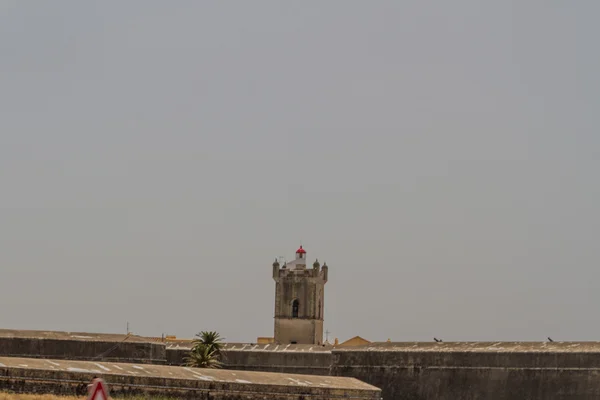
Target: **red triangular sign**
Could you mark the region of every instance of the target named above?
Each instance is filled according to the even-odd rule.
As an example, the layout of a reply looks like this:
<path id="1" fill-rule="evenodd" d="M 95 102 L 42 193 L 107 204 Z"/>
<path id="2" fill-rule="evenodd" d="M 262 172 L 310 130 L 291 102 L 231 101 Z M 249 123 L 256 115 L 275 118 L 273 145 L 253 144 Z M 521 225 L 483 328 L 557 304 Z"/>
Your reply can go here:
<path id="1" fill-rule="evenodd" d="M 105 384 L 103 380 L 99 379 L 95 379 L 89 392 L 88 400 L 108 400 L 108 392 Z"/>

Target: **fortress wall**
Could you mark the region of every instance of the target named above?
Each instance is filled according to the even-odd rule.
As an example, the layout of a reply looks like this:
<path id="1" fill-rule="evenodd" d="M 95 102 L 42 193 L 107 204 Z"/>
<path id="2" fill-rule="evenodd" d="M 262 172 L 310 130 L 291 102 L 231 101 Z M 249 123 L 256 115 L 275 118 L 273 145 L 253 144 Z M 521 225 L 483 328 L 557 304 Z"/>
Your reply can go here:
<path id="1" fill-rule="evenodd" d="M 600 368 L 600 353 L 593 353 L 535 352 L 536 351 L 514 353 L 510 352 L 505 353 L 471 352 L 454 351 L 450 352 L 428 352 L 379 351 L 375 352 L 360 352 L 360 363 L 365 363 L 369 365 L 393 365 L 439 367 L 455 367 L 470 368 L 484 366 L 490 368 L 504 368 L 508 366 L 515 368 Z M 339 365 L 344 363 L 348 356 L 337 358 L 335 363 Z"/>
<path id="2" fill-rule="evenodd" d="M 478 398 L 495 399 L 547 399 L 600 398 L 600 342 L 543 342 L 529 343 L 507 342 L 488 343 L 482 342 L 458 343 L 421 342 L 417 343 L 372 343 L 364 346 L 335 348 L 306 345 L 290 345 L 226 343 L 222 352 L 226 370 L 278 372 L 289 374 L 354 377 L 383 389 L 383 397 L 387 399 L 445 399 L 458 400 Z M 188 343 L 152 343 L 141 337 L 109 336 L 97 334 L 69 335 L 54 332 L 36 337 L 15 337 L 0 333 L 0 356 L 48 358 L 74 360 L 91 360 L 112 348 L 102 359 L 106 361 L 157 364 L 181 365 L 190 348 Z"/>
<path id="3" fill-rule="evenodd" d="M 379 389 L 354 379 L 240 371 L 231 371 L 161 366 L 105 363 L 78 361 L 48 360 L 0 357 L 0 390 L 21 393 L 32 393 L 65 394 L 82 396 L 86 394 L 86 387 L 94 376 L 102 377 L 108 385 L 111 395 L 158 395 L 184 399 L 238 400 L 243 399 L 251 400 L 255 399 L 302 400 L 310 399 L 319 400 L 348 399 L 381 400 L 381 393 Z"/>
<path id="4" fill-rule="evenodd" d="M 387 346 L 368 346 L 351 349 L 333 349 L 331 375 L 353 377 L 380 388 L 384 399 L 402 400 L 406 399 L 415 400 L 433 399 L 440 400 L 463 400 L 481 398 L 493 400 L 526 399 L 550 400 L 557 399 L 583 399 L 600 397 L 600 345 L 595 345 L 590 348 L 580 344 L 563 344 L 573 346 L 569 350 L 561 346 L 550 348 L 514 346 L 502 349 L 492 349 L 483 344 L 474 349 L 444 343 L 439 349 L 433 349 L 428 344 L 422 349 L 411 350 L 408 346 L 385 348 Z"/>
<path id="5" fill-rule="evenodd" d="M 303 374 L 318 375 L 329 375 L 331 363 L 331 351 L 310 352 L 306 351 L 276 351 L 262 350 L 258 351 L 240 350 L 228 350 L 226 349 L 222 351 L 222 360 L 225 369 L 231 369 L 251 371 L 278 372 Z M 185 348 L 167 348 L 166 352 L 167 362 L 168 365 L 179 366 L 184 365 L 184 360 L 191 349 Z"/>
<path id="6" fill-rule="evenodd" d="M 228 369 L 233 369 L 253 371 L 281 372 L 290 373 L 316 375 L 329 375 L 331 363 L 331 352 L 310 352 L 284 351 L 280 352 L 274 351 L 246 351 L 227 350 L 222 352 L 224 365 Z"/>
<path id="7" fill-rule="evenodd" d="M 177 366 L 184 365 L 184 360 L 190 351 L 189 347 L 166 347 L 164 343 L 153 343 L 138 341 L 129 342 L 121 338 L 117 341 L 96 339 L 88 340 L 69 339 L 65 338 L 55 339 L 44 337 L 0 337 L 0 356 L 19 357 L 47 358 L 71 360 L 96 360 L 153 364 L 165 364 Z M 331 360 L 331 351 L 309 351 L 312 346 L 302 345 L 289 345 L 289 351 L 271 351 L 263 345 L 259 346 L 259 350 L 245 350 L 253 348 L 257 345 L 239 344 L 227 344 L 222 352 L 224 368 L 253 371 L 280 372 L 319 375 L 329 375 Z M 236 351 L 227 347 L 237 347 Z"/>
<path id="8" fill-rule="evenodd" d="M 183 366 L 185 363 L 185 359 L 188 355 L 191 349 L 185 348 L 172 348 L 166 347 L 166 364 L 173 366 Z"/>
<path id="9" fill-rule="evenodd" d="M 166 363 L 166 350 L 164 344 L 159 343 L 116 341 L 61 339 L 38 338 L 32 337 L 0 337 L 0 356 L 46 358 L 76 360 L 101 360 L 105 361 L 162 364 Z"/>

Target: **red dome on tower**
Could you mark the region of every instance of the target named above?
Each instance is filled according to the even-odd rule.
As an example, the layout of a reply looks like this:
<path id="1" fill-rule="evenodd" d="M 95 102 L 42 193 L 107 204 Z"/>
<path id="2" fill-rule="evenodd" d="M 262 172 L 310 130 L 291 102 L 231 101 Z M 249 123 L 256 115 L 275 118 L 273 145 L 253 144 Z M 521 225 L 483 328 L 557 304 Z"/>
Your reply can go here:
<path id="1" fill-rule="evenodd" d="M 304 254 L 307 252 L 303 249 L 302 244 L 296 252 L 296 254 Z"/>

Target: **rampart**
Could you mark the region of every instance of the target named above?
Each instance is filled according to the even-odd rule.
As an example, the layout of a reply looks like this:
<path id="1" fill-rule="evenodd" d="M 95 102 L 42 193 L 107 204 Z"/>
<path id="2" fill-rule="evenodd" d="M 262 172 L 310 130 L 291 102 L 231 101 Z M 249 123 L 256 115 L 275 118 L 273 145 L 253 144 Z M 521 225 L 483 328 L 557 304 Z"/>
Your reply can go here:
<path id="1" fill-rule="evenodd" d="M 374 400 L 381 400 L 381 390 L 352 378 L 324 377 L 255 372 L 189 368 L 153 365 L 140 365 L 130 364 L 0 357 L 0 390 L 22 393 L 40 393 L 82 395 L 86 394 L 86 387 L 94 377 L 102 377 L 108 385 L 111 394 L 124 395 L 163 395 L 184 399 L 239 400 L 267 399 L 290 400 L 335 400 L 339 399 Z"/>
<path id="2" fill-rule="evenodd" d="M 600 397 L 600 342 L 564 343 L 552 342 L 519 343 L 515 342 L 433 343 L 382 343 L 353 348 L 339 348 L 332 351 L 332 375 L 354 377 L 381 388 L 384 399 L 402 400 L 406 399 L 415 400 L 427 399 L 448 400 L 487 399 L 493 400 L 532 399 L 546 400 L 561 399 L 587 399 Z"/>
<path id="3" fill-rule="evenodd" d="M 226 369 L 253 371 L 274 372 L 315 375 L 330 375 L 331 359 L 331 346 L 303 345 L 289 345 L 281 346 L 273 344 L 257 344 L 227 343 L 222 350 L 222 360 Z M 168 365 L 183 365 L 185 358 L 190 350 L 190 344 L 168 343 L 166 351 Z"/>
<path id="4" fill-rule="evenodd" d="M 273 372 L 319 376 L 336 376 L 353 377 L 383 389 L 383 398 L 396 400 L 449 399 L 453 400 L 474 399 L 577 399 L 600 398 L 600 342 L 471 342 L 463 343 L 441 342 L 375 343 L 353 347 L 343 347 L 300 345 L 251 344 L 229 343 L 225 345 L 222 354 L 226 369 Z M 158 343 L 151 343 L 148 339 L 134 337 L 123 342 L 124 335 L 111 335 L 49 333 L 43 338 L 28 338 L 24 341 L 15 336 L 9 344 L 6 331 L 0 331 L 0 355 L 83 360 L 92 360 L 108 346 L 114 347 L 116 343 L 127 343 L 132 347 L 120 347 L 102 358 L 104 360 L 176 365 L 181 365 L 192 345 L 189 341 Z M 40 344 L 37 340 L 49 340 Z M 69 343 L 52 342 L 65 340 Z"/>
<path id="5" fill-rule="evenodd" d="M 166 349 L 163 343 L 153 343 L 141 337 L 128 335 L 96 334 L 41 331 L 24 331 L 0 330 L 0 356 L 46 358 L 76 360 L 90 360 L 155 364 L 166 364 Z"/>
<path id="6" fill-rule="evenodd" d="M 353 347 L 324 347 L 301 345 L 286 346 L 246 344 L 228 344 L 223 353 L 226 367 L 242 370 L 263 370 L 287 372 L 301 371 L 307 374 L 353 377 L 381 388 L 384 399 L 405 400 L 423 400 L 427 399 L 446 400 L 488 399 L 493 400 L 534 399 L 544 400 L 600 398 L 600 342 L 473 342 L 463 343 L 441 342 L 408 342 L 404 343 L 377 343 Z M 182 355 L 190 349 L 178 348 Z"/>

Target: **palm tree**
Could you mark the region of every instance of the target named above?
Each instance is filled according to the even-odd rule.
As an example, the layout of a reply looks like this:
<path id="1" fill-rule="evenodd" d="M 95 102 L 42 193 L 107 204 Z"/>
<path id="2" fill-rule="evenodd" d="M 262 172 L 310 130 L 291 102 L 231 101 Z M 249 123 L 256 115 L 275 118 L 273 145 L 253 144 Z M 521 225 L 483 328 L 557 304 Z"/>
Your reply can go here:
<path id="1" fill-rule="evenodd" d="M 218 356 L 220 355 L 220 351 L 222 347 L 222 339 L 219 333 L 214 331 L 202 331 L 196 335 L 197 339 L 194 339 L 193 342 L 195 346 L 202 345 L 206 346 Z"/>
<path id="2" fill-rule="evenodd" d="M 193 347 L 185 361 L 188 366 L 202 368 L 219 368 L 223 365 L 220 361 L 220 351 L 222 347 L 222 340 L 218 332 L 210 331 L 202 331 L 195 336 L 198 338 L 193 340 Z"/>
<path id="3" fill-rule="evenodd" d="M 198 345 L 193 348 L 190 352 L 188 357 L 185 360 L 187 366 L 199 368 L 218 368 L 222 367 L 222 363 L 219 361 L 217 356 L 214 351 L 211 351 L 209 347 L 204 345 Z"/>

